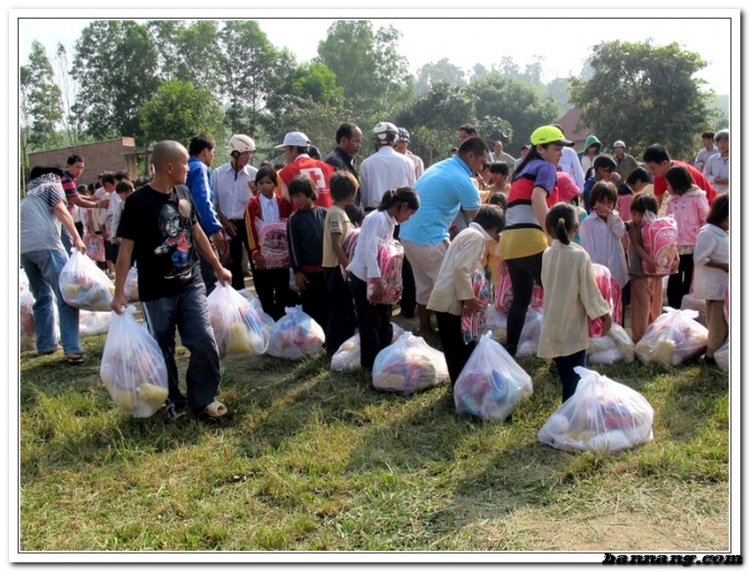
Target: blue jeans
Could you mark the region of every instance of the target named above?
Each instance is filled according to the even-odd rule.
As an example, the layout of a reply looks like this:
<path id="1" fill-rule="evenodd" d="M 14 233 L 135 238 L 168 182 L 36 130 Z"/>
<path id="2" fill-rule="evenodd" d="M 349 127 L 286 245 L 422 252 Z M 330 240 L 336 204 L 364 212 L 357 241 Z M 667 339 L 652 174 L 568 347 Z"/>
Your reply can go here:
<path id="1" fill-rule="evenodd" d="M 56 250 L 34 251 L 21 254 L 21 263 L 28 277 L 31 291 L 36 301 L 33 308 L 37 346 L 39 353 L 53 351 L 58 347 L 54 329 L 53 294 L 57 299 L 58 310 L 60 319 L 60 331 L 63 348 L 66 355 L 81 353 L 79 338 L 79 310 L 69 305 L 63 300 L 59 287 L 59 275 L 68 258 L 64 252 Z"/>
<path id="2" fill-rule="evenodd" d="M 214 399 L 220 383 L 220 361 L 218 349 L 210 323 L 206 300 L 206 290 L 203 282 L 199 276 L 179 295 L 142 302 L 143 314 L 149 330 L 161 348 L 167 366 L 169 395 L 167 399 L 179 409 L 186 405 L 195 412 L 200 414 Z M 175 327 L 179 332 L 182 343 L 191 353 L 186 374 L 187 399 L 181 394 L 175 358 Z"/>

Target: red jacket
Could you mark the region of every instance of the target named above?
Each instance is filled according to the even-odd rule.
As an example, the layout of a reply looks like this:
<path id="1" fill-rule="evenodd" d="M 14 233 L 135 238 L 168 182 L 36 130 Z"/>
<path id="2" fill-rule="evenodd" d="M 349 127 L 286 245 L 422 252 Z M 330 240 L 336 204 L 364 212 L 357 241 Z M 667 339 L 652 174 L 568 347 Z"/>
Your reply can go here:
<path id="1" fill-rule="evenodd" d="M 250 229 L 248 236 L 248 241 L 251 253 L 252 254 L 259 252 L 258 237 L 256 226 L 256 219 L 264 220 L 260 198 L 260 194 L 252 196 L 247 207 L 245 218 L 246 228 Z M 280 219 L 288 219 L 293 210 L 291 202 L 288 199 L 274 195 L 274 199 L 277 201 Z"/>
<path id="2" fill-rule="evenodd" d="M 303 174 L 308 176 L 314 181 L 318 197 L 316 201 L 316 206 L 330 208 L 332 204 L 329 183 L 330 176 L 334 171 L 333 167 L 326 163 L 313 159 L 306 155 L 301 155 L 292 162 L 288 164 L 279 172 L 282 194 L 285 198 L 289 198 L 288 191 L 288 185 L 298 175 Z"/>
<path id="3" fill-rule="evenodd" d="M 704 191 L 709 204 L 712 204 L 718 193 L 714 187 L 707 180 L 701 172 L 690 164 L 677 160 L 672 160 L 673 166 L 681 166 L 687 168 L 691 175 L 694 184 Z M 667 182 L 665 177 L 654 177 L 653 186 L 655 196 L 659 197 L 665 193 L 667 189 Z"/>

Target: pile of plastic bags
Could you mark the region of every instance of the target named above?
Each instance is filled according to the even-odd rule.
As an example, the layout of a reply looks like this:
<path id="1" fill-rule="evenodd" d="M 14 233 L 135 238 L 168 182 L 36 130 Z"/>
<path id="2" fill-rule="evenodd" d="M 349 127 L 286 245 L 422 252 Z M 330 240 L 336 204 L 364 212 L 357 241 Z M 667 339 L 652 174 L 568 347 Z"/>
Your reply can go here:
<path id="1" fill-rule="evenodd" d="M 653 408 L 641 394 L 634 390 L 594 371 L 579 367 L 574 368 L 581 378 L 574 395 L 561 405 L 538 432 L 538 441 L 558 449 L 572 451 L 577 450 L 618 451 L 652 440 Z"/>
<path id="2" fill-rule="evenodd" d="M 267 353 L 273 356 L 286 359 L 296 360 L 317 354 L 322 348 L 325 341 L 325 334 L 323 328 L 311 317 L 303 311 L 301 306 L 286 308 L 286 315 L 278 320 L 270 330 Z"/>
<path id="3" fill-rule="evenodd" d="M 396 342 L 380 351 L 376 357 L 373 367 L 372 376 L 372 383 L 375 388 L 385 391 L 399 392 L 405 395 L 410 395 L 418 391 L 447 382 L 449 377 L 446 361 L 443 353 L 431 347 L 420 337 L 414 335 L 410 332 L 405 332 Z"/>
<path id="4" fill-rule="evenodd" d="M 59 279 L 59 285 L 62 296 L 66 303 L 78 309 L 99 312 L 107 312 L 111 310 L 110 306 L 114 293 L 114 285 L 104 272 L 96 266 L 95 262 L 78 250 L 74 250 L 71 256 L 62 269 Z"/>
<path id="5" fill-rule="evenodd" d="M 699 312 L 692 310 L 676 310 L 672 308 L 666 307 L 665 312 L 649 325 L 640 341 L 635 346 L 636 354 L 640 361 L 646 364 L 657 363 L 667 366 L 675 366 L 700 356 L 706 349 L 708 333 L 707 328 L 696 321 Z"/>
<path id="6" fill-rule="evenodd" d="M 270 330 L 263 322 L 258 314 L 249 301 L 228 284 L 218 283 L 207 299 L 207 303 L 211 324 L 221 357 L 244 356 L 257 356 L 264 353 L 268 344 Z"/>
<path id="7" fill-rule="evenodd" d="M 520 401 L 533 393 L 532 379 L 516 362 L 503 347 L 491 338 L 491 333 L 487 332 L 480 340 L 460 374 L 455 384 L 453 393 L 457 414 L 467 413 L 486 420 L 498 420 L 506 418 Z"/>
<path id="8" fill-rule="evenodd" d="M 109 331 L 102 356 L 100 375 L 113 400 L 121 410 L 136 417 L 149 417 L 163 405 L 168 396 L 168 380 L 166 364 L 160 348 L 145 326 L 138 323 L 134 316 L 135 310 L 134 306 L 126 306 L 122 315 L 113 313 Z"/>

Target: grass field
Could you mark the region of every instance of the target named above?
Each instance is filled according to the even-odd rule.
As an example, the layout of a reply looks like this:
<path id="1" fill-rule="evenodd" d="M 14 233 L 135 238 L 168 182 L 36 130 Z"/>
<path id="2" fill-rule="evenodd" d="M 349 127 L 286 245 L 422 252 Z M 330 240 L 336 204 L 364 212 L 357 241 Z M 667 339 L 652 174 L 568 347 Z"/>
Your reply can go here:
<path id="1" fill-rule="evenodd" d="M 148 419 L 133 419 L 117 410 L 97 376 L 104 336 L 85 338 L 86 364 L 77 368 L 62 364 L 60 356 L 21 355 L 20 416 L 20 546 L 22 551 L 210 551 L 328 550 L 333 551 L 724 551 L 729 549 L 728 377 L 701 363 L 670 369 L 636 363 L 595 367 L 599 371 L 640 391 L 655 408 L 654 441 L 619 454 L 565 453 L 536 442 L 537 431 L 560 403 L 560 382 L 541 359 L 525 358 L 520 362 L 534 379 L 534 395 L 517 407 L 511 423 L 487 423 L 456 415 L 449 387 L 440 387 L 408 398 L 371 391 L 360 375 L 329 372 L 325 356 L 294 363 L 267 357 L 246 361 L 223 361 L 221 398 L 231 413 L 213 425 L 188 417 L 168 426 L 160 412 Z M 187 355 L 180 353 L 179 370 L 184 373 Z"/>

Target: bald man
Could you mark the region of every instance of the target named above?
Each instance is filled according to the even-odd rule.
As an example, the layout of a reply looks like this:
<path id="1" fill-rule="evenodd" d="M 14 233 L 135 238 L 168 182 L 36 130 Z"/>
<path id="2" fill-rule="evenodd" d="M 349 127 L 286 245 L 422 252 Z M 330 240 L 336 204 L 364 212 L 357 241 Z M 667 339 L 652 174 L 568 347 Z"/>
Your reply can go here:
<path id="1" fill-rule="evenodd" d="M 198 254 L 210 263 L 222 285 L 231 282 L 231 273 L 221 265 L 199 223 L 190 192 L 185 185 L 188 169 L 188 151 L 176 141 L 162 141 L 154 147 L 151 161 L 154 172 L 152 181 L 126 199 L 116 235 L 122 240 L 116 266 L 115 294 L 111 306 L 116 313 L 122 314 L 127 301 L 124 291 L 125 280 L 133 260 L 137 263 L 139 295 L 146 324 L 162 350 L 167 365 L 169 393 L 165 406 L 166 421 L 174 422 L 190 410 L 201 418 L 214 419 L 225 415 L 228 409 L 216 399 L 220 377 L 219 351 L 210 324 L 206 301 L 206 290 L 201 275 Z M 186 375 L 187 397 L 181 394 L 175 360 L 175 326 L 179 329 L 182 344 L 191 352 Z"/>

